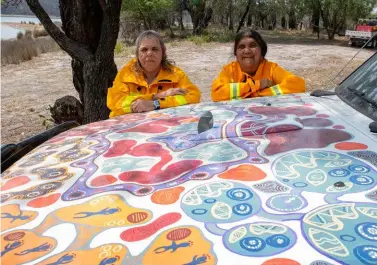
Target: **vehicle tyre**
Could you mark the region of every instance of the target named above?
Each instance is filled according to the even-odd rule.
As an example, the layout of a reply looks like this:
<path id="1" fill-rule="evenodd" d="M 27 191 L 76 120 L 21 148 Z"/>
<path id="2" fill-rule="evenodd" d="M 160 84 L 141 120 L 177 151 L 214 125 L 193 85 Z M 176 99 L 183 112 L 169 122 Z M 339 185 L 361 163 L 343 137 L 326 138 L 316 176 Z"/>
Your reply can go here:
<path id="1" fill-rule="evenodd" d="M 372 47 L 370 48 L 375 49 L 377 48 L 377 40 L 375 36 L 374 39 L 372 41 Z"/>

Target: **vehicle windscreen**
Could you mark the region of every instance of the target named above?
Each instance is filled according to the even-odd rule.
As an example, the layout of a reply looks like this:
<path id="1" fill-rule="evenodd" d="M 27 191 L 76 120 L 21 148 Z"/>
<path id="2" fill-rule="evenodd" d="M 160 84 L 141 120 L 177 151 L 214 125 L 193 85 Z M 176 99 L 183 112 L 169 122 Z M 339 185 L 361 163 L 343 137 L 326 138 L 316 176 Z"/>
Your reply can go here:
<path id="1" fill-rule="evenodd" d="M 370 58 L 350 75 L 336 88 L 336 92 L 339 97 L 349 105 L 357 110 L 377 122 L 377 53 L 376 53 Z"/>

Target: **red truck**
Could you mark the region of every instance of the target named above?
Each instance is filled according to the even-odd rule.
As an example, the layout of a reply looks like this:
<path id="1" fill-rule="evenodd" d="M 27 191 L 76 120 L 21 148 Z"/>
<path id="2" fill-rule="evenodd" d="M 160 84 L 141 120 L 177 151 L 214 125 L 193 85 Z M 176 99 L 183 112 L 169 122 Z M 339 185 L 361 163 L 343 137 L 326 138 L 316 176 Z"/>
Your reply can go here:
<path id="1" fill-rule="evenodd" d="M 371 39 L 367 45 L 368 47 L 375 48 L 377 47 L 377 18 L 375 19 L 359 19 L 359 20 L 354 30 L 347 30 L 345 35 L 349 37 L 349 44 L 353 46 L 359 45 L 363 45 L 370 39 Z M 370 38 L 375 37 L 372 39 Z"/>

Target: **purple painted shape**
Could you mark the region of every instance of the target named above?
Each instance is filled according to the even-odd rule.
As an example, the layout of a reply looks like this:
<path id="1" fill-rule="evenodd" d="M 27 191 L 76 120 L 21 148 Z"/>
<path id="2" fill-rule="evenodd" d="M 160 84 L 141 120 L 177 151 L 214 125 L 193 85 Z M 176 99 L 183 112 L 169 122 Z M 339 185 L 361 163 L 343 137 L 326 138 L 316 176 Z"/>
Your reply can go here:
<path id="1" fill-rule="evenodd" d="M 301 121 L 304 126 L 311 127 L 319 127 L 319 128 L 331 126 L 333 124 L 332 121 L 329 120 L 324 118 L 309 118 L 305 119 L 302 119 Z"/>
<path id="2" fill-rule="evenodd" d="M 351 139 L 352 135 L 347 132 L 333 129 L 306 129 L 305 129 L 279 133 L 273 134 L 269 134 L 265 136 L 270 142 L 264 152 L 268 156 L 276 155 L 277 154 L 294 150 L 298 149 L 309 148 L 323 148 L 331 144 L 338 142 L 346 141 Z"/>

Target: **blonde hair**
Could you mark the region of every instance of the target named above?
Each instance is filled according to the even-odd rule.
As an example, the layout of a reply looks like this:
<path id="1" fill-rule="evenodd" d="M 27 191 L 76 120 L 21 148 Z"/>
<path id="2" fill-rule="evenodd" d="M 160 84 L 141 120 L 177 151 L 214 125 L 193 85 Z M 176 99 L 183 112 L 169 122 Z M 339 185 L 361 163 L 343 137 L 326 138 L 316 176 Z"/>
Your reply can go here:
<path id="1" fill-rule="evenodd" d="M 164 42 L 160 34 L 157 32 L 153 30 L 146 30 L 139 35 L 136 40 L 136 48 L 135 52 L 136 54 L 136 58 L 135 71 L 140 72 L 142 72 L 142 67 L 140 63 L 138 53 L 139 55 L 139 50 L 141 43 L 144 38 L 152 37 L 157 38 L 161 46 L 162 52 L 162 56 L 161 67 L 165 70 L 171 72 L 173 71 L 174 62 L 171 60 L 167 58 L 166 49 L 165 43 Z"/>

